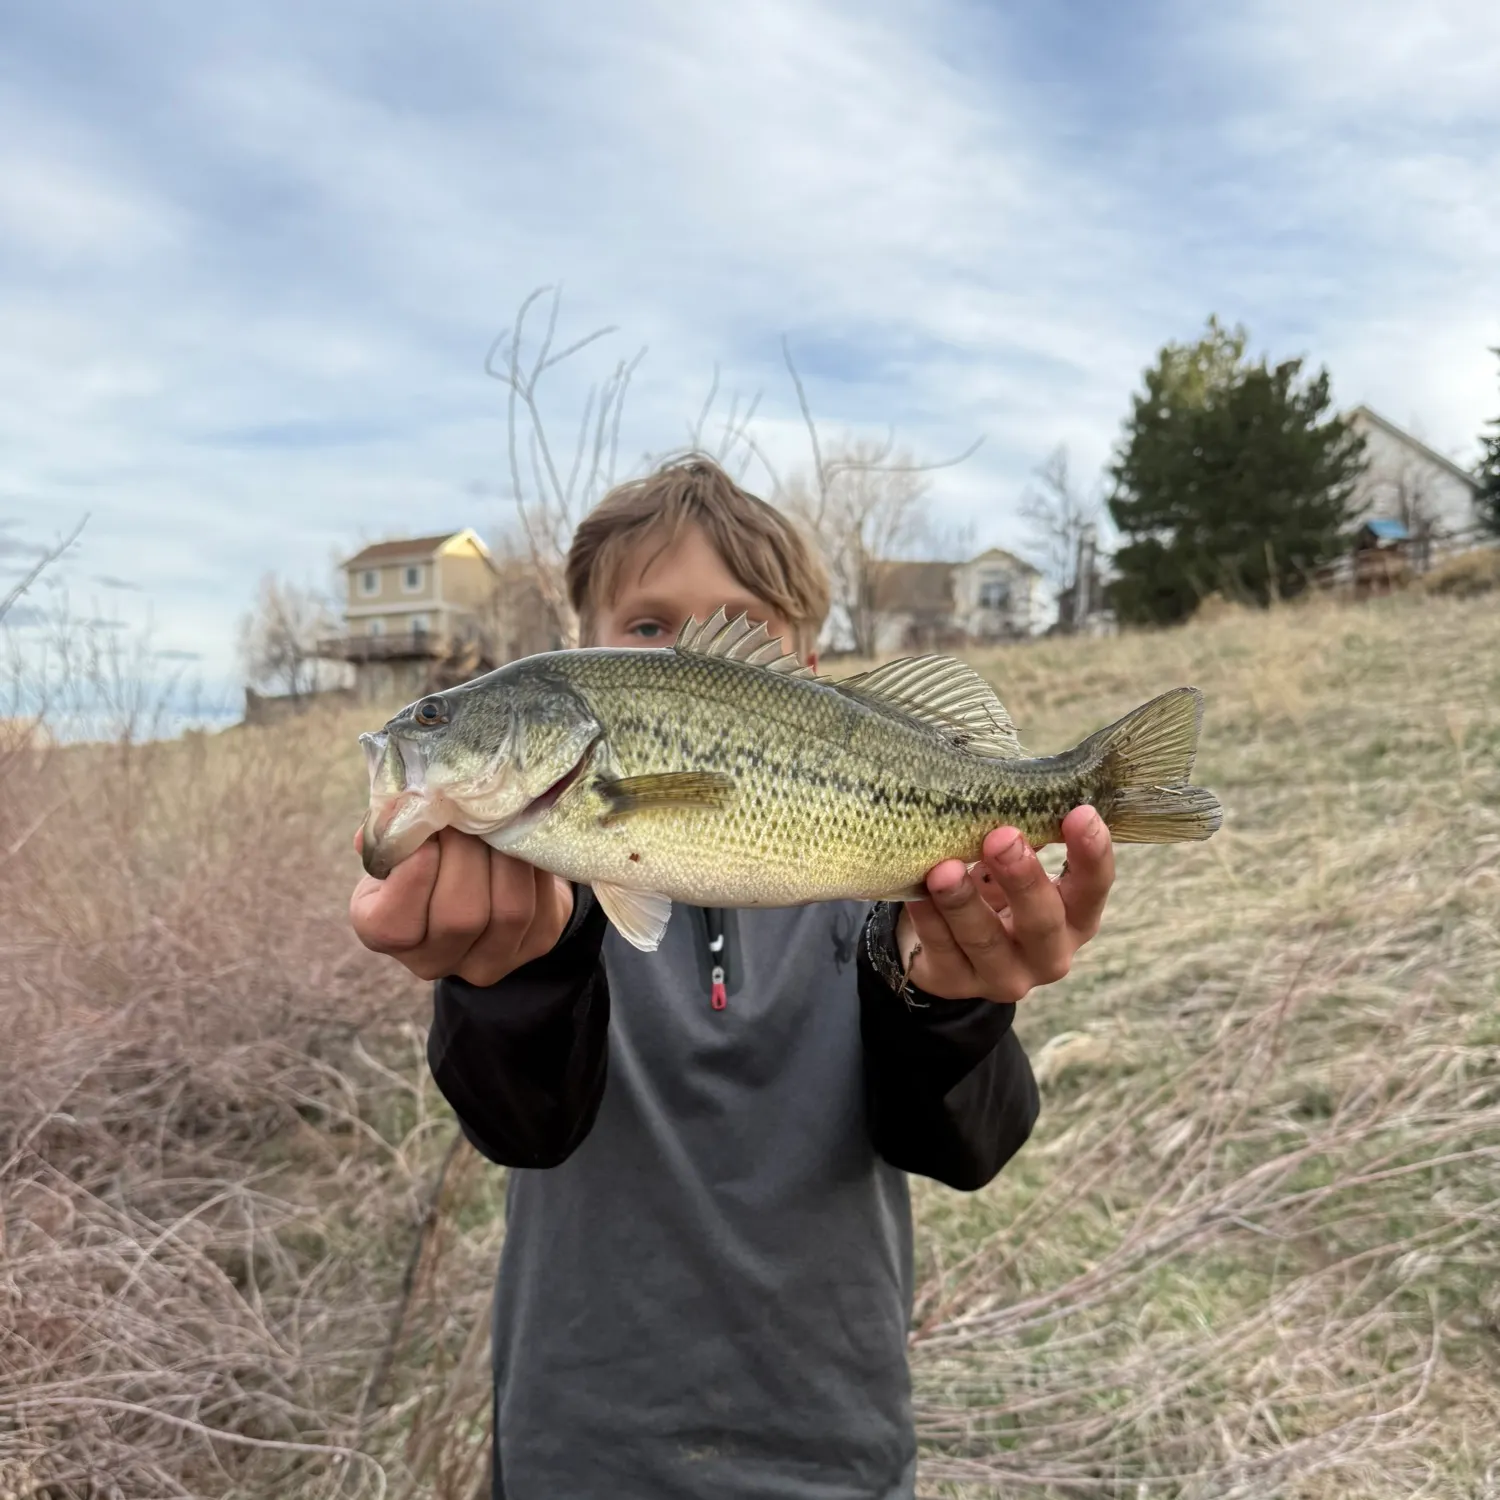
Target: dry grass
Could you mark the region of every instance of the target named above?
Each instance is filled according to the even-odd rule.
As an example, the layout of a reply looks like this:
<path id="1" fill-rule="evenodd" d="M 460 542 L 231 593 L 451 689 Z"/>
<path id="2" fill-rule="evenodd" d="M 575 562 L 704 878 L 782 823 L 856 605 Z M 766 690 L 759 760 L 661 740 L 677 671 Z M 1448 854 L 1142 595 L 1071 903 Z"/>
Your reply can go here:
<path id="1" fill-rule="evenodd" d="M 1125 849 L 1106 933 L 1066 984 L 1027 1003 L 1019 1024 L 1044 1080 L 1039 1134 L 1011 1171 L 973 1199 L 927 1189 L 920 1196 L 924 1280 L 914 1341 L 928 1477 L 944 1494 L 1499 1495 L 1500 1248 L 1500 621 L 1491 609 L 1410 601 L 1360 609 L 1313 606 L 1261 616 L 1227 615 L 1192 630 L 1006 653 L 987 664 L 1031 741 L 1057 749 L 1109 712 L 1174 682 L 1197 682 L 1210 700 L 1200 778 L 1220 791 L 1228 811 L 1224 832 L 1201 849 Z"/>
<path id="2" fill-rule="evenodd" d="M 1500 589 L 1500 546 L 1476 547 L 1455 555 L 1436 566 L 1420 580 L 1419 587 L 1427 594 L 1460 598 L 1473 598 Z"/>
<path id="3" fill-rule="evenodd" d="M 362 952 L 347 931 L 344 908 L 355 865 L 348 841 L 362 778 L 348 723 L 304 723 L 272 734 L 250 731 L 177 743 L 33 750 L 14 736 L 4 761 L 0 825 L 0 986 L 7 1032 L 0 1082 L 0 1497 L 473 1494 L 481 1458 L 474 1444 L 448 1444 L 451 1476 L 438 1488 L 416 1449 L 431 1433 L 412 1401 L 430 1409 L 483 1313 L 495 1241 L 495 1191 L 470 1159 L 449 1168 L 441 1210 L 463 1185 L 483 1243 L 466 1256 L 466 1220 L 443 1212 L 443 1234 L 419 1233 L 453 1128 L 427 1080 L 421 1053 L 424 989 Z M 445 1259 L 442 1305 L 433 1303 L 436 1255 Z M 399 1366 L 374 1390 L 374 1376 L 388 1361 Z M 413 1300 L 426 1325 L 411 1327 Z"/>
<path id="4" fill-rule="evenodd" d="M 1125 850 L 1106 931 L 1067 982 L 1028 1001 L 1020 1024 L 1044 1082 L 1039 1135 L 995 1185 L 970 1197 L 918 1185 L 920 1294 L 913 1348 L 927 1492 L 935 1495 L 1496 1496 L 1500 1216 L 1500 621 L 1488 603 L 1412 597 L 1363 608 L 1312 607 L 1222 618 L 1171 634 L 1019 647 L 986 661 L 1031 745 L 1055 749 L 1164 686 L 1194 680 L 1210 697 L 1202 775 L 1228 807 L 1226 829 L 1204 848 Z M 354 944 L 344 918 L 362 770 L 345 721 L 142 746 L 64 750 L 12 735 L 0 747 L 0 1004 L 0 1497 L 474 1496 L 482 1483 L 487 1393 L 484 1315 L 499 1237 L 499 1177 L 454 1140 L 420 1058 L 426 994 Z"/>

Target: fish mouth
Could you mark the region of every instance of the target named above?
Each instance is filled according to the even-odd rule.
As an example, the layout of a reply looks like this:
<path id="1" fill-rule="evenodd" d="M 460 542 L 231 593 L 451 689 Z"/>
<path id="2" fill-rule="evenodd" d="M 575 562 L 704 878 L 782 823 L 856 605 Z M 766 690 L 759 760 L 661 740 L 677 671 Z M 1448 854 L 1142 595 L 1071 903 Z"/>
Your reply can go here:
<path id="1" fill-rule="evenodd" d="M 366 874 L 384 881 L 394 868 L 452 820 L 446 808 L 439 805 L 444 799 L 433 797 L 429 792 L 401 792 L 372 803 L 363 826 L 361 857 Z"/>
<path id="2" fill-rule="evenodd" d="M 540 794 L 507 818 L 481 824 L 465 819 L 459 799 L 427 787 L 404 790 L 372 801 L 364 826 L 360 856 L 367 875 L 385 880 L 393 869 L 442 828 L 450 825 L 481 837 L 498 849 L 518 840 L 542 821 L 565 792 L 581 778 L 593 754 L 591 744 L 575 765 Z"/>
<path id="3" fill-rule="evenodd" d="M 566 792 L 582 778 L 592 759 L 594 745 L 591 743 L 573 766 L 542 793 L 526 804 L 514 815 L 484 830 L 481 834 L 491 846 L 505 853 L 538 826 Z"/>

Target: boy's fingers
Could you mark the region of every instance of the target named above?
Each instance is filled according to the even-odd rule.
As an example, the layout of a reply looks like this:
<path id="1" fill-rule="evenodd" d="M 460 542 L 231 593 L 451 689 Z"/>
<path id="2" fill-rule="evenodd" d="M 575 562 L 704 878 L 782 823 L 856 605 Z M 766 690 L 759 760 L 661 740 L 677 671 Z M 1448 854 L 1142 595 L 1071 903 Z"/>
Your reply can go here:
<path id="1" fill-rule="evenodd" d="M 929 875 L 928 884 L 932 905 L 948 928 L 951 942 L 957 946 L 977 973 L 1013 956 L 1011 943 L 996 913 L 980 891 L 978 883 L 956 862 L 945 862 Z M 956 864 L 958 879 L 953 880 L 953 868 Z"/>
<path id="2" fill-rule="evenodd" d="M 1062 826 L 1067 853 L 1066 868 L 1055 886 L 1064 906 L 1068 927 L 1085 942 L 1098 932 L 1102 916 L 1115 876 L 1114 852 L 1108 828 L 1093 807 L 1083 806 L 1069 813 Z"/>
<path id="3" fill-rule="evenodd" d="M 1009 936 L 1022 956 L 1033 983 L 1050 983 L 1067 974 L 1071 953 L 1064 902 L 1025 838 L 1014 829 L 997 829 L 984 842 L 984 863 L 998 886 L 1002 889 L 1010 907 Z"/>
<path id="4" fill-rule="evenodd" d="M 398 865 L 381 881 L 365 875 L 356 886 L 350 901 L 350 920 L 361 942 L 373 951 L 386 954 L 401 954 L 421 945 L 427 936 L 428 910 L 439 872 L 439 846 L 431 839 Z"/>
<path id="5" fill-rule="evenodd" d="M 939 993 L 911 971 L 914 962 L 919 963 L 923 972 L 929 979 L 936 973 L 951 976 L 969 971 L 969 966 L 946 919 L 930 898 L 906 902 L 905 907 L 915 939 L 915 948 L 904 947 L 901 956 L 912 982 L 933 993 Z M 916 958 L 911 957 L 914 950 Z"/>
<path id="6" fill-rule="evenodd" d="M 489 847 L 473 837 L 445 828 L 438 835 L 441 861 L 428 912 L 427 940 L 423 948 L 432 950 L 432 956 L 447 958 L 454 966 L 489 926 L 492 904 Z"/>
<path id="7" fill-rule="evenodd" d="M 543 873 L 486 848 L 489 859 L 488 878 L 483 887 L 485 902 L 485 927 L 456 965 L 449 970 L 475 986 L 493 985 L 531 955 L 523 952 L 537 916 L 538 903 L 545 897 L 536 877 Z"/>

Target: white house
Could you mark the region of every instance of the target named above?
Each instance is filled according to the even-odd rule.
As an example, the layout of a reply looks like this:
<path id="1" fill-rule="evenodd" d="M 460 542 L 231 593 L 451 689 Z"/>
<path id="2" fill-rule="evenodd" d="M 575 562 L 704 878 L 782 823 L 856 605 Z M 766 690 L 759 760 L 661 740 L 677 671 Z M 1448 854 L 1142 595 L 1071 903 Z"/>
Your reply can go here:
<path id="1" fill-rule="evenodd" d="M 977 642 L 1035 634 L 1045 627 L 1050 612 L 1040 569 L 1002 548 L 992 547 L 969 561 L 953 567 L 953 610 L 955 623 L 964 637 Z"/>
<path id="2" fill-rule="evenodd" d="M 1046 627 L 1050 605 L 1039 569 L 1004 549 L 994 548 L 966 561 L 895 561 L 879 564 L 867 613 L 867 627 L 876 655 L 892 655 L 910 651 L 932 651 L 1035 634 Z M 835 602 L 819 642 L 823 650 L 830 653 L 855 650 L 856 633 L 844 606 Z"/>
<path id="3" fill-rule="evenodd" d="M 1365 439 L 1366 466 L 1355 488 L 1355 520 L 1399 522 L 1413 538 L 1425 536 L 1439 541 L 1471 535 L 1480 524 L 1475 505 L 1480 486 L 1474 475 L 1366 406 L 1360 406 L 1348 415 L 1351 426 Z"/>

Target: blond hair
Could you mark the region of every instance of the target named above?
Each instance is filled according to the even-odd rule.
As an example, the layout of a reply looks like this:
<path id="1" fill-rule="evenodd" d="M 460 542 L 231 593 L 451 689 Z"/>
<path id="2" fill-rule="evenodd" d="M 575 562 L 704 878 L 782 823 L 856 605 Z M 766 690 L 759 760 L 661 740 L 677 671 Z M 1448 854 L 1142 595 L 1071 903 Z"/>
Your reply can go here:
<path id="1" fill-rule="evenodd" d="M 626 559 L 647 539 L 660 541 L 653 558 L 672 546 L 687 526 L 698 525 L 735 579 L 791 626 L 799 652 L 811 651 L 829 609 L 830 589 L 826 567 L 814 546 L 792 521 L 769 504 L 739 487 L 717 463 L 704 455 L 692 454 L 665 464 L 646 477 L 615 486 L 578 525 L 566 563 L 566 587 L 586 641 L 592 636 L 599 608 L 615 596 Z"/>

